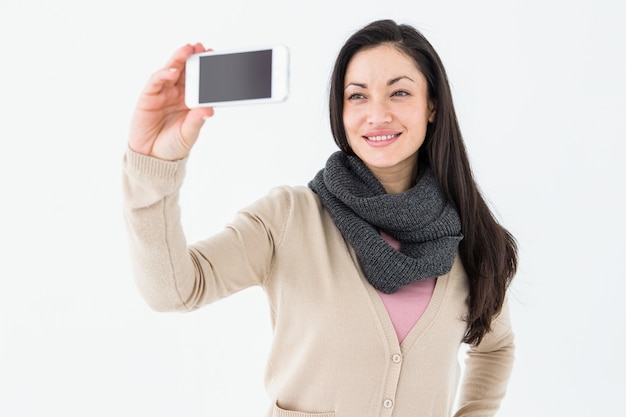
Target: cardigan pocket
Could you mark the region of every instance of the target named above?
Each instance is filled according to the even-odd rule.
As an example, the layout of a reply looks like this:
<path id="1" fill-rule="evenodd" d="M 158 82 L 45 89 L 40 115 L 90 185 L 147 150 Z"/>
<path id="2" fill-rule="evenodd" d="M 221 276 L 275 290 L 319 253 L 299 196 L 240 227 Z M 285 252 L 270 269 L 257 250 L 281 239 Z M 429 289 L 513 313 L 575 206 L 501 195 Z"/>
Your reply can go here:
<path id="1" fill-rule="evenodd" d="M 314 413 L 298 411 L 288 410 L 282 408 L 277 405 L 279 404 L 274 404 L 274 409 L 271 417 L 335 417 L 335 412 L 330 412 Z"/>

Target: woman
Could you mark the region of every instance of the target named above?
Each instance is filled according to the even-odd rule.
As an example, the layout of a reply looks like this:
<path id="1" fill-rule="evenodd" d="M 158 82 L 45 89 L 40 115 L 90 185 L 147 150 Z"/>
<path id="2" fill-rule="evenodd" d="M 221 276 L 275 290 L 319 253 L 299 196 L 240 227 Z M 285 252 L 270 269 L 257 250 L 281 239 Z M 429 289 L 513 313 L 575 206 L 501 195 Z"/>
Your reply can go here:
<path id="1" fill-rule="evenodd" d="M 183 63 L 190 54 L 205 51 L 201 44 L 180 48 L 165 68 L 154 74 L 140 98 L 131 126 L 129 144 L 124 163 L 125 208 L 136 278 L 147 301 L 156 310 L 192 310 L 247 287 L 260 284 L 269 297 L 274 337 L 265 384 L 272 401 L 269 416 L 493 416 L 503 398 L 513 362 L 513 336 L 505 301 L 507 288 L 518 266 L 515 240 L 493 217 L 474 183 L 456 117 L 444 67 L 430 44 L 415 28 L 386 20 L 371 23 L 350 37 L 339 53 L 331 79 L 330 113 L 332 133 L 339 148 L 307 187 L 279 187 L 238 214 L 231 225 L 215 237 L 187 246 L 180 222 L 178 200 L 186 159 L 205 120 L 212 115 L 212 108 L 187 109 L 183 103 Z M 471 344 L 458 405 L 454 408 L 460 372 L 456 357 L 462 342 Z"/>

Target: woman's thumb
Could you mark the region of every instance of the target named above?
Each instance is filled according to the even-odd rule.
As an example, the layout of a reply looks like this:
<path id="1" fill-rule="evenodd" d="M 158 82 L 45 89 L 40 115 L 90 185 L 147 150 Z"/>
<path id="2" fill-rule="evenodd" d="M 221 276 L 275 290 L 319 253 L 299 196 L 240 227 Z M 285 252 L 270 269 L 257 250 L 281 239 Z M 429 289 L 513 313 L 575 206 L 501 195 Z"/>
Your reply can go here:
<path id="1" fill-rule="evenodd" d="M 203 108 L 195 108 L 190 110 L 187 114 L 182 126 L 182 133 L 184 137 L 190 139 L 195 142 L 195 140 L 199 134 L 200 130 L 204 124 L 207 119 L 213 116 L 214 112 L 213 107 L 205 107 Z"/>

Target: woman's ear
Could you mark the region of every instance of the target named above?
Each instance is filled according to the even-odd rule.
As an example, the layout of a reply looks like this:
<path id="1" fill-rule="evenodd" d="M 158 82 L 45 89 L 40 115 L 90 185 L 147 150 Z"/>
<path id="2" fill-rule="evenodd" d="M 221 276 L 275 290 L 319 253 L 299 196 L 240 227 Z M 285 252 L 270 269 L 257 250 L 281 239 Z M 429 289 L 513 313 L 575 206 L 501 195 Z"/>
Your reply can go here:
<path id="1" fill-rule="evenodd" d="M 430 123 L 434 123 L 436 112 L 436 103 L 434 100 L 430 100 L 428 101 L 429 115 L 428 120 Z"/>

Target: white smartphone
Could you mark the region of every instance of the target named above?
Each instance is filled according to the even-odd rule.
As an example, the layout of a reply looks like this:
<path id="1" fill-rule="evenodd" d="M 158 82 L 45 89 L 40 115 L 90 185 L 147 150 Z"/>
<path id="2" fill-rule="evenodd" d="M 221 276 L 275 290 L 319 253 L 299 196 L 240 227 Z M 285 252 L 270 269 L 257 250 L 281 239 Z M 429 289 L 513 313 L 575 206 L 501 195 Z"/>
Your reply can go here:
<path id="1" fill-rule="evenodd" d="M 288 95 L 289 73 L 289 52 L 287 47 L 283 45 L 250 49 L 215 51 L 194 54 L 187 59 L 185 78 L 185 103 L 189 108 L 277 102 L 285 100 Z"/>

